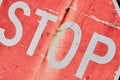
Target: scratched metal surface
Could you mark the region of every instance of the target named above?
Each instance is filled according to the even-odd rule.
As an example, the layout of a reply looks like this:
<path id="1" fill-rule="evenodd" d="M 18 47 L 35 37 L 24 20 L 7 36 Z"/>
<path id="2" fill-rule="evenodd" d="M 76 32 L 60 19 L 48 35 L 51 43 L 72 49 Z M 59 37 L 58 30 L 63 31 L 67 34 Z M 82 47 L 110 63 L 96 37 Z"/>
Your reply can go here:
<path id="1" fill-rule="evenodd" d="M 27 3 L 30 6 L 31 10 L 31 16 L 29 17 L 23 15 L 23 11 L 19 9 L 16 12 L 17 17 L 19 18 L 23 26 L 23 35 L 21 40 L 17 45 L 10 47 L 4 46 L 4 45 L 0 43 L 0 80 L 114 80 L 116 73 L 115 73 L 120 65 L 120 48 L 120 33 L 119 29 L 120 23 L 120 18 L 115 10 L 115 7 L 112 1 L 113 0 L 16 0 L 3 0 L 3 1 L 0 7 L 0 27 L 5 29 L 6 30 L 5 34 L 8 38 L 12 38 L 14 36 L 15 32 L 14 26 L 10 21 L 7 14 L 9 8 L 12 3 L 19 1 L 23 1 Z M 74 22 L 78 24 L 82 30 L 82 39 L 79 45 L 78 51 L 77 52 L 75 56 L 67 67 L 63 69 L 56 69 L 51 66 L 48 62 L 46 58 L 50 42 L 54 36 L 58 36 L 56 34 L 58 28 L 59 28 L 62 23 L 67 22 L 65 21 L 70 21 Z M 84 54 L 91 38 L 94 32 L 104 35 L 113 39 L 116 45 L 116 53 L 114 59 L 110 62 L 106 64 L 102 65 L 96 63 L 91 61 L 88 66 L 86 71 L 82 79 L 75 77 L 75 75 L 77 71 Z M 34 14 L 38 8 L 52 14 L 59 17 L 56 23 L 49 21 L 47 24 L 47 26 L 43 33 L 41 38 L 32 57 L 25 54 L 36 30 L 38 25 L 38 21 L 42 18 Z M 72 42 L 74 36 L 73 31 L 69 30 L 66 30 L 64 35 L 61 39 L 57 47 L 56 48 L 56 53 L 55 53 L 57 60 L 61 60 L 64 58 L 68 51 Z M 96 47 L 94 52 L 98 54 L 96 55 L 104 56 L 107 50 L 107 47 L 103 44 L 99 43 Z M 70 10 L 66 12 L 66 9 L 70 6 Z"/>

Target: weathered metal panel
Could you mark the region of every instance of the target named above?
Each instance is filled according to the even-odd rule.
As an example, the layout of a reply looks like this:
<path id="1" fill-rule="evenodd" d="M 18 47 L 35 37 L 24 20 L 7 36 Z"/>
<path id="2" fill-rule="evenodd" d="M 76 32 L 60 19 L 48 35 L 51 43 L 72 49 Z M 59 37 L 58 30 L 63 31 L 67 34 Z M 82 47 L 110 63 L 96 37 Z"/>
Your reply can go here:
<path id="1" fill-rule="evenodd" d="M 114 3 L 115 0 L 17 0 L 19 1 L 13 0 L 1 0 L 0 3 L 1 4 L 0 9 L 0 30 L 1 28 L 5 29 L 5 35 L 8 39 L 13 38 L 16 33 L 16 31 L 14 25 L 10 20 L 9 16 L 8 15 L 8 11 L 11 6 L 12 5 L 17 2 L 23 2 L 27 4 L 30 8 L 30 16 L 26 16 L 24 15 L 24 11 L 21 9 L 17 9 L 15 13 L 15 14 L 21 22 L 23 30 L 22 38 L 21 39 L 16 45 L 12 46 L 7 46 L 2 43 L 0 43 L 0 80 L 112 80 L 117 79 L 116 75 L 120 76 L 118 69 L 120 66 L 120 48 L 119 50 L 120 44 L 120 30 L 119 25 L 120 27 L 120 22 L 119 11 L 117 11 L 116 6 Z M 84 59 L 85 54 L 88 47 L 93 37 L 94 33 L 101 35 L 110 39 L 114 42 L 116 48 L 114 57 L 108 62 L 104 64 L 100 64 L 94 61 L 90 60 L 83 74 L 82 78 L 76 76 L 79 67 L 83 60 L 87 60 L 88 59 Z M 63 23 L 65 23 L 66 22 L 72 22 L 78 25 L 81 31 L 81 37 L 80 44 L 77 43 L 73 45 L 77 45 L 79 46 L 75 55 L 69 64 L 65 67 L 61 69 L 57 69 L 52 65 L 51 65 L 47 59 L 48 58 L 52 43 L 54 43 L 58 34 L 64 31 L 65 32 L 61 37 L 55 48 L 56 48 L 55 55 L 56 60 L 60 61 L 64 59 L 68 52 L 72 44 L 75 34 L 73 30 L 71 29 L 59 30 L 59 28 L 64 26 Z M 55 22 L 49 20 L 46 24 L 46 26 L 41 36 L 39 40 L 32 56 L 28 55 L 27 52 L 33 38 L 34 38 L 36 30 L 37 30 L 39 26 L 38 26 L 43 17 L 40 16 L 36 14 L 37 10 L 38 9 L 39 9 L 57 17 L 57 21 Z M 100 42 L 98 42 L 94 50 L 95 55 L 97 55 L 103 57 L 105 56 L 108 50 L 108 45 L 106 45 Z M 85 64 L 81 66 L 85 67 Z M 80 36 L 77 37 L 80 38 Z M 89 54 L 88 57 L 90 57 Z M 90 54 L 92 53 L 91 51 Z"/>

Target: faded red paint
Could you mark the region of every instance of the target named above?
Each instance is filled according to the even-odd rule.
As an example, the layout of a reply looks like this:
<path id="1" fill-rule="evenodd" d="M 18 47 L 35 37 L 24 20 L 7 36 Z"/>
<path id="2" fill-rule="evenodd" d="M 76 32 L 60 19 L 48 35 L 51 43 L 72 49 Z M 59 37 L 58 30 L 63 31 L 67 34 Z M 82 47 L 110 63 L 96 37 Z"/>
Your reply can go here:
<path id="1" fill-rule="evenodd" d="M 117 14 L 113 3 L 112 0 L 59 0 L 33 0 L 35 1 L 29 0 L 23 0 L 30 6 L 31 10 L 31 16 L 29 17 L 23 15 L 23 11 L 19 9 L 16 12 L 17 17 L 19 18 L 23 26 L 23 35 L 21 40 L 17 45 L 10 47 L 4 46 L 4 45 L 0 43 L 0 80 L 80 80 L 79 78 L 75 77 L 76 71 L 77 71 L 83 56 L 85 52 L 89 42 L 94 32 L 104 35 L 110 38 L 115 42 L 116 46 L 116 53 L 114 59 L 110 62 L 108 64 L 100 65 L 96 63 L 91 61 L 89 64 L 82 80 L 86 79 L 87 80 L 113 80 L 116 74 L 115 73 L 120 65 L 120 57 L 119 59 L 120 53 L 120 34 L 119 36 L 120 31 L 117 29 L 110 26 L 106 25 L 91 18 L 90 17 L 90 16 L 94 16 L 99 19 L 102 20 L 113 23 L 114 24 L 120 26 L 120 19 Z M 78 24 L 82 30 L 82 39 L 79 45 L 79 48 L 75 56 L 72 61 L 66 68 L 62 69 L 56 69 L 54 68 L 48 63 L 46 58 L 49 45 L 52 39 L 55 35 L 57 31 L 57 30 L 63 22 L 67 22 L 68 21 L 72 21 Z M 25 54 L 36 30 L 38 25 L 38 21 L 40 21 L 41 17 L 37 16 L 35 13 L 38 8 L 59 17 L 56 23 L 49 21 L 46 28 L 43 33 L 42 37 L 39 42 L 33 56 L 31 57 Z M 5 29 L 6 30 L 5 34 L 8 38 L 12 38 L 14 36 L 15 32 L 14 25 L 9 21 L 7 13 L 8 13 L 8 9 L 10 5 L 18 1 L 14 0 L 4 0 L 0 8 L 0 27 Z M 67 30 L 63 37 L 61 39 L 57 48 L 56 49 L 56 56 L 58 60 L 59 60 L 63 59 L 70 47 L 74 35 L 72 31 L 71 30 Z M 101 56 L 104 56 L 107 50 L 106 46 L 102 44 L 98 44 L 94 52 Z M 70 7 L 70 11 L 66 13 L 66 8 L 67 8 Z"/>

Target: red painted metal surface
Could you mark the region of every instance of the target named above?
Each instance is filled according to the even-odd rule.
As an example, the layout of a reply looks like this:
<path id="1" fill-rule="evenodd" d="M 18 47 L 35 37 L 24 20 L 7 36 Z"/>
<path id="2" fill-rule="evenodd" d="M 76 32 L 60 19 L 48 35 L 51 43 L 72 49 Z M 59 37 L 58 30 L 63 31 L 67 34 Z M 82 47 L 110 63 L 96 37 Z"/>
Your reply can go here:
<path id="1" fill-rule="evenodd" d="M 22 24 L 23 28 L 23 33 L 22 38 L 19 43 L 18 43 L 14 46 L 9 47 L 4 45 L 0 42 L 0 80 L 113 80 L 120 65 L 120 48 L 120 34 L 119 36 L 120 30 L 119 31 L 120 22 L 120 18 L 115 10 L 115 7 L 112 0 L 18 0 L 26 3 L 30 6 L 31 12 L 31 13 L 30 17 L 24 15 L 22 10 L 17 8 L 16 13 L 17 17 L 19 18 Z M 47 60 L 46 58 L 48 53 L 49 46 L 54 36 L 56 36 L 57 30 L 61 25 L 63 23 L 68 21 L 70 21 L 74 22 L 79 25 L 82 31 L 82 35 L 80 44 L 78 49 L 74 57 L 67 67 L 66 67 L 62 69 L 57 69 L 50 65 Z M 94 32 L 96 32 L 100 34 L 110 38 L 115 42 L 116 46 L 116 52 L 114 57 L 109 63 L 101 65 L 96 63 L 92 61 L 90 61 L 88 66 L 82 79 L 77 78 L 75 75 L 77 71 L 83 57 Z M 45 11 L 58 17 L 58 18 L 57 22 L 48 21 L 48 22 L 40 40 L 34 52 L 34 55 L 32 56 L 27 55 L 26 52 L 30 44 L 39 23 L 37 22 L 41 20 L 41 17 L 35 14 L 35 13 L 37 9 L 39 9 Z M 0 7 L 0 27 L 6 30 L 5 32 L 5 36 L 9 38 L 10 38 L 14 37 L 15 33 L 15 29 L 13 23 L 9 20 L 8 15 L 8 10 L 11 5 L 16 2 L 18 1 L 14 0 L 3 0 L 3 2 Z M 68 51 L 71 45 L 74 35 L 73 31 L 71 30 L 66 30 L 64 35 L 60 40 L 58 45 L 56 48 L 56 53 L 55 53 L 57 60 L 61 60 L 64 58 Z M 103 44 L 99 43 L 96 47 L 94 52 L 98 55 L 100 56 L 104 56 L 107 51 L 107 47 Z M 114 25 L 119 26 L 116 28 L 112 28 L 116 26 Z M 70 11 L 66 11 L 69 7 Z M 108 25 L 107 23 L 103 22 L 108 22 Z"/>

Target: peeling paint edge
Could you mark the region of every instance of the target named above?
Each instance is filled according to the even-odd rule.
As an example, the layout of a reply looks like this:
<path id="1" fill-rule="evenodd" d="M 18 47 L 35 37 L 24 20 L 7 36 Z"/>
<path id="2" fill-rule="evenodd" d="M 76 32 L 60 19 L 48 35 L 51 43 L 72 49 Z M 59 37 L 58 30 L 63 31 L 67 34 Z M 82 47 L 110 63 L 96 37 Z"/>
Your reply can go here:
<path id="1" fill-rule="evenodd" d="M 120 30 L 120 26 L 114 24 L 110 22 L 98 19 L 96 16 L 90 15 L 89 15 L 82 13 L 83 15 L 88 17 L 98 22 L 100 22 L 106 25 L 117 29 Z"/>

